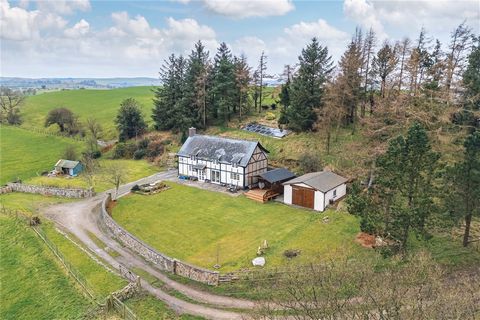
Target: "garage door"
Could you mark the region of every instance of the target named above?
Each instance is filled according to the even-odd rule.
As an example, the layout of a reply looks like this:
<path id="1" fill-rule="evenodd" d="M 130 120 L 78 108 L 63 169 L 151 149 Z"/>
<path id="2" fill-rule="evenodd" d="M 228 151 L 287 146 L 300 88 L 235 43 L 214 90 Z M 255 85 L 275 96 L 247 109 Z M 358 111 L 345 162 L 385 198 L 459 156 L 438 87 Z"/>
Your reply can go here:
<path id="1" fill-rule="evenodd" d="M 292 203 L 296 205 L 313 209 L 314 207 L 314 190 L 295 186 L 292 186 Z"/>

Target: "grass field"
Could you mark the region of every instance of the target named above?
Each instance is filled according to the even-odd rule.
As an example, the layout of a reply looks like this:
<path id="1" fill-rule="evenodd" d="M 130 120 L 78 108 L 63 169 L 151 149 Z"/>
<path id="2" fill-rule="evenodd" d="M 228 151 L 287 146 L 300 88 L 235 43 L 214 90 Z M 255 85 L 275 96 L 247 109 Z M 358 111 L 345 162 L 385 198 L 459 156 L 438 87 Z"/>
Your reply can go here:
<path id="1" fill-rule="evenodd" d="M 85 146 L 80 142 L 67 138 L 46 135 L 15 127 L 7 126 L 0 126 L 0 184 L 15 180 L 19 178 L 27 183 L 63 187 L 72 187 L 87 188 L 88 184 L 84 176 L 81 174 L 77 177 L 70 179 L 63 177 L 51 177 L 40 176 L 41 172 L 52 170 L 54 165 L 59 158 L 61 158 L 67 146 L 71 145 L 75 147 L 78 154 Z M 103 158 L 99 160 L 99 168 L 95 174 L 93 181 L 95 190 L 98 192 L 112 188 L 113 186 L 108 180 L 107 168 L 113 163 L 120 165 L 125 171 L 125 182 L 129 182 L 153 174 L 158 171 L 158 168 L 143 160 L 112 160 Z"/>
<path id="2" fill-rule="evenodd" d="M 336 257 L 365 253 L 365 250 L 355 243 L 354 239 L 359 230 L 358 221 L 354 217 L 342 212 L 328 211 L 323 214 L 291 207 L 278 203 L 259 204 L 242 196 L 235 197 L 171 183 L 172 188 L 153 196 L 131 195 L 121 198 L 113 212 L 114 218 L 128 230 L 149 244 L 168 255 L 204 267 L 211 268 L 216 264 L 217 248 L 222 272 L 251 266 L 251 259 L 255 258 L 257 249 L 265 239 L 270 247 L 266 253 L 267 266 L 276 266 L 287 262 L 282 253 L 288 249 L 302 250 L 300 256 L 294 259 L 298 262 L 304 263 L 314 260 L 319 261 Z M 329 216 L 330 223 L 322 223 L 323 216 Z"/>
<path id="3" fill-rule="evenodd" d="M 0 185 L 18 178 L 25 179 L 37 175 L 44 171 L 51 170 L 56 162 L 64 152 L 67 146 L 71 145 L 81 150 L 82 146 L 80 142 L 67 138 L 53 136 L 49 136 L 29 131 L 24 129 L 8 126 L 0 125 Z"/>
<path id="4" fill-rule="evenodd" d="M 139 103 L 143 112 L 147 122 L 151 121 L 150 114 L 153 107 L 152 97 L 154 96 L 152 91 L 153 87 L 132 87 L 126 88 L 107 90 L 70 90 L 51 92 L 28 97 L 22 109 L 22 117 L 24 122 L 23 126 L 43 127 L 47 115 L 50 110 L 59 107 L 66 107 L 79 116 L 79 120 L 83 122 L 89 117 L 93 117 L 100 122 L 104 130 L 105 138 L 112 138 L 116 137 L 114 121 L 121 102 L 127 98 L 135 98 Z M 57 131 L 58 127 L 52 126 L 52 130 Z"/>
<path id="5" fill-rule="evenodd" d="M 55 260 L 54 256 L 32 231 L 12 218 L 0 215 L 0 268 L 1 290 L 0 319 L 67 319 L 76 318 L 86 311 L 90 304 L 87 298 L 82 295 Z"/>

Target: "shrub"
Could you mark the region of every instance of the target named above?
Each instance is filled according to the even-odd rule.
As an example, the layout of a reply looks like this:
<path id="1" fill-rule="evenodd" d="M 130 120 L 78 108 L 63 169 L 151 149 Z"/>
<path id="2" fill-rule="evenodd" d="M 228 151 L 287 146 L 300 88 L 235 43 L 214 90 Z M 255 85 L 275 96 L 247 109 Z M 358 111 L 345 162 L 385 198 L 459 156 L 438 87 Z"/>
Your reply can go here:
<path id="1" fill-rule="evenodd" d="M 146 155 L 150 158 L 154 158 L 164 153 L 164 145 L 165 145 L 164 141 L 160 141 L 156 140 L 158 141 L 152 141 L 149 145 L 147 149 Z"/>
<path id="2" fill-rule="evenodd" d="M 319 157 L 319 156 L 316 155 L 312 153 L 305 153 L 300 156 L 299 161 L 299 166 L 302 173 L 308 173 L 322 170 L 322 163 Z"/>
<path id="3" fill-rule="evenodd" d="M 148 146 L 150 142 L 150 140 L 146 138 L 145 138 L 141 140 L 137 143 L 137 149 L 146 149 Z"/>
<path id="4" fill-rule="evenodd" d="M 133 158 L 136 160 L 142 159 L 146 154 L 146 150 L 144 149 L 140 149 L 136 150 L 133 154 Z"/>
<path id="5" fill-rule="evenodd" d="M 115 159 L 119 159 L 124 157 L 126 152 L 125 149 L 125 143 L 121 142 L 120 143 L 116 143 L 118 144 L 116 145 L 113 153 L 113 158 Z"/>
<path id="6" fill-rule="evenodd" d="M 271 112 L 267 112 L 265 118 L 267 120 L 274 120 L 276 118 L 275 114 Z"/>
<path id="7" fill-rule="evenodd" d="M 74 146 L 68 145 L 65 150 L 63 155 L 63 159 L 68 160 L 77 160 L 78 158 L 78 156 Z"/>
<path id="8" fill-rule="evenodd" d="M 276 103 L 272 103 L 271 106 L 271 110 L 276 110 Z"/>

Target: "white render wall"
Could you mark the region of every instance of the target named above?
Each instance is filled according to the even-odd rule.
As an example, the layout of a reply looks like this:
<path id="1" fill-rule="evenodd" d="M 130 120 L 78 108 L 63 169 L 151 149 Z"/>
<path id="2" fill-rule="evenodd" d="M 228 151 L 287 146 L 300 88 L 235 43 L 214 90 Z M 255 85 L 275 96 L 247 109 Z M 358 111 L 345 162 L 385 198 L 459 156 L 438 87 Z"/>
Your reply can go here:
<path id="1" fill-rule="evenodd" d="M 331 190 L 326 193 L 316 190 L 314 194 L 314 210 L 322 212 L 329 206 L 331 199 L 335 201 L 346 195 L 346 184 L 343 184 Z M 292 185 L 284 185 L 284 203 L 290 205 L 292 204 Z M 294 185 L 312 189 L 311 187 L 302 183 Z M 336 197 L 333 197 L 334 190 L 338 190 L 337 191 Z"/>
<path id="2" fill-rule="evenodd" d="M 239 166 L 235 167 L 229 164 L 221 163 L 214 163 L 209 161 L 198 159 L 192 159 L 189 157 L 179 157 L 179 175 L 192 176 L 198 176 L 197 172 L 194 171 L 192 167 L 197 164 L 206 164 L 205 173 L 205 179 L 210 180 L 213 184 L 211 171 L 216 170 L 220 171 L 220 183 L 231 184 L 243 187 L 244 177 L 244 168 Z M 235 180 L 231 179 L 230 171 L 234 172 L 239 174 L 239 180 Z"/>

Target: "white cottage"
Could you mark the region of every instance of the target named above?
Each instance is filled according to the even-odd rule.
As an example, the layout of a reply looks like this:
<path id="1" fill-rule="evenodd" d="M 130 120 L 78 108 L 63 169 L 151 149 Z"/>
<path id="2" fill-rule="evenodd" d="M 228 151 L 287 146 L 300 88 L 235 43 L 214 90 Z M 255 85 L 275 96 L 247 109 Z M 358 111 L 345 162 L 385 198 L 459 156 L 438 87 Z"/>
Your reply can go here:
<path id="1" fill-rule="evenodd" d="M 189 131 L 189 136 L 177 154 L 178 158 L 178 175 L 181 177 L 194 177 L 201 181 L 219 184 L 232 185 L 241 188 L 251 187 L 258 182 L 258 176 L 267 171 L 268 162 L 266 154 L 268 151 L 257 141 L 250 141 L 203 135 L 197 135 L 195 129 L 191 128 Z"/>
<path id="2" fill-rule="evenodd" d="M 323 171 L 319 172 L 309 173 L 283 183 L 284 187 L 284 203 L 288 204 L 292 204 L 313 209 L 317 211 L 324 211 L 328 205 L 341 198 L 346 195 L 346 185 L 347 179 L 332 172 Z"/>

